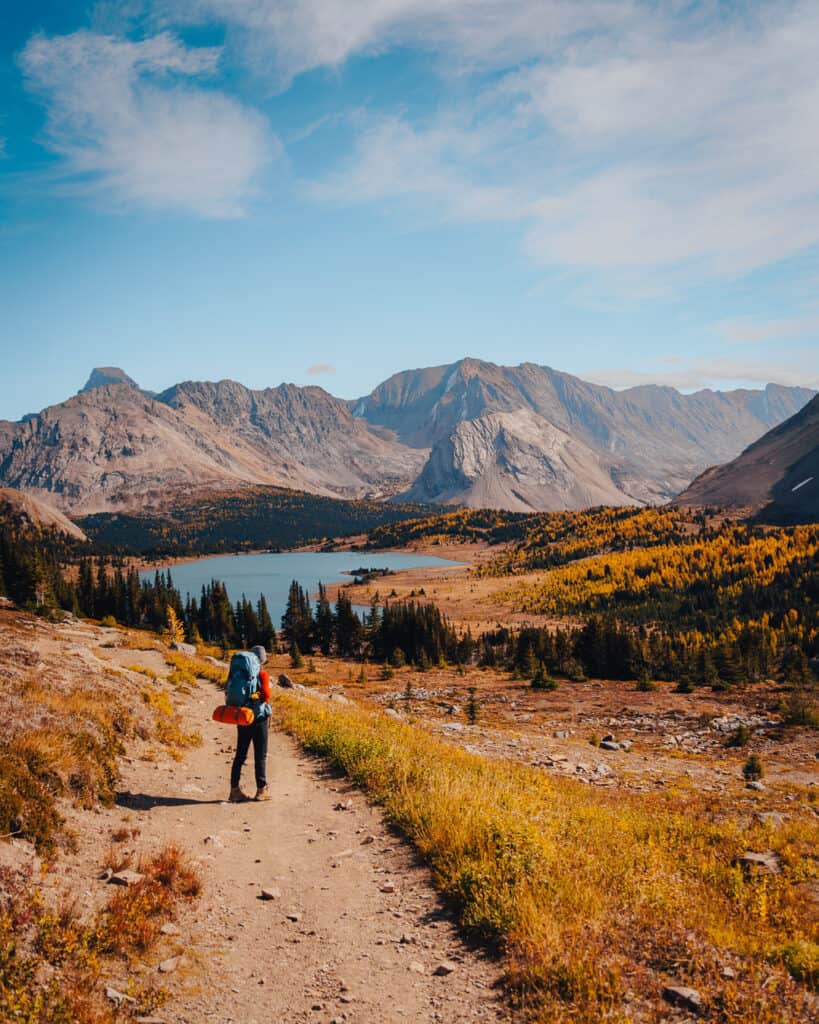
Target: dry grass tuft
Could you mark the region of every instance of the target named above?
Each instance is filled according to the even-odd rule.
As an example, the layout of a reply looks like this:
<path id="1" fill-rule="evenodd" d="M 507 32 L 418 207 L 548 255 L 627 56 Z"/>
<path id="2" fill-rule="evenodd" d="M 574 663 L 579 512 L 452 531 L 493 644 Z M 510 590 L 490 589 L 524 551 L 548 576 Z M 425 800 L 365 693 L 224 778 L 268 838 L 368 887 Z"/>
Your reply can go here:
<path id="1" fill-rule="evenodd" d="M 112 957 L 144 956 L 155 945 L 163 921 L 174 918 L 180 903 L 194 899 L 200 888 L 198 877 L 177 848 L 171 847 L 139 863 L 146 876 L 139 885 L 117 890 L 92 923 L 82 921 L 75 905 L 66 899 L 53 910 L 46 909 L 29 876 L 0 869 L 0 1020 L 29 1024 L 115 1024 L 123 1015 L 105 998 L 103 978 L 110 972 L 106 962 Z M 128 994 L 135 1000 L 128 1014 L 153 1014 L 167 996 L 161 988 L 130 986 Z"/>
<path id="2" fill-rule="evenodd" d="M 101 917 L 100 943 L 105 952 L 125 955 L 147 952 L 157 941 L 162 923 L 174 917 L 178 903 L 195 899 L 201 893 L 201 881 L 196 871 L 178 847 L 169 846 L 153 856 L 139 861 L 138 870 L 144 877 L 143 881 L 120 890 L 109 901 Z"/>
<path id="3" fill-rule="evenodd" d="M 226 679 L 226 671 L 210 662 L 198 657 L 193 657 L 179 652 L 171 651 L 164 654 L 168 666 L 191 679 L 204 678 L 223 687 Z"/>
<path id="4" fill-rule="evenodd" d="M 178 715 L 169 695 L 164 691 L 154 688 L 144 688 L 141 693 L 143 702 L 151 708 L 154 713 L 156 738 L 167 747 L 172 756 L 177 755 L 179 748 L 201 745 L 201 735 L 196 732 L 186 732 L 182 729 Z"/>

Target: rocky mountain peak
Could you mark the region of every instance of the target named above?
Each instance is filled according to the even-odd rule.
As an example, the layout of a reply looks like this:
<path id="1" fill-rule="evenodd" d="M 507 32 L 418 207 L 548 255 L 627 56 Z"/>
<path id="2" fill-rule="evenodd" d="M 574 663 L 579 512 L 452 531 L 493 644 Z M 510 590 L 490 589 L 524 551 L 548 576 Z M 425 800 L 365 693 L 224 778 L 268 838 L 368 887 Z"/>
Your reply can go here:
<path id="1" fill-rule="evenodd" d="M 139 391 L 139 385 L 127 374 L 121 368 L 115 367 L 97 367 L 92 370 L 86 383 L 79 393 L 83 393 L 112 384 L 124 384 Z"/>

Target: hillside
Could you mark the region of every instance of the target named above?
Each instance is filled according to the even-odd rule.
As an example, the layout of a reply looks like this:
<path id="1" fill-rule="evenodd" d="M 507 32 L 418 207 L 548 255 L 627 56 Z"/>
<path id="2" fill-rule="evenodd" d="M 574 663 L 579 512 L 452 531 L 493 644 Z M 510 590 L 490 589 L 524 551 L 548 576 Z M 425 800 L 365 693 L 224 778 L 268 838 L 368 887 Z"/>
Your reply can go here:
<path id="1" fill-rule="evenodd" d="M 783 523 L 812 522 L 819 520 L 819 397 L 816 397 L 798 413 L 766 434 L 729 463 L 708 470 L 696 479 L 676 500 L 676 504 L 691 506 L 716 505 L 758 509 L 761 520 Z"/>
<path id="2" fill-rule="evenodd" d="M 671 388 L 643 387 L 617 392 L 532 363 L 510 368 L 466 358 L 453 365 L 398 373 L 357 403 L 342 401 L 320 388 L 286 385 L 256 390 L 232 381 L 179 383 L 158 394 L 144 391 L 120 368 L 96 368 L 79 394 L 16 423 L 0 420 L 0 485 L 38 495 L 74 516 L 120 512 L 150 514 L 244 486 L 271 486 L 336 498 L 445 503 L 523 511 L 577 509 L 597 504 L 630 505 L 668 500 L 705 467 L 728 460 L 810 400 L 812 391 L 768 385 L 764 390 L 682 394 Z"/>
<path id="3" fill-rule="evenodd" d="M 94 543 L 121 551 L 155 556 L 204 554 L 293 547 L 305 543 L 366 532 L 383 525 L 414 520 L 428 514 L 429 510 L 417 505 L 369 500 L 342 500 L 309 493 L 255 485 L 211 495 L 205 500 L 180 499 L 172 509 L 150 513 L 100 513 L 79 518 L 78 523 Z"/>
<path id="4" fill-rule="evenodd" d="M 40 498 L 36 498 L 26 493 L 9 488 L 0 488 L 0 519 L 22 517 L 34 526 L 55 529 L 74 540 L 83 541 L 87 539 L 82 529 L 56 508 Z"/>

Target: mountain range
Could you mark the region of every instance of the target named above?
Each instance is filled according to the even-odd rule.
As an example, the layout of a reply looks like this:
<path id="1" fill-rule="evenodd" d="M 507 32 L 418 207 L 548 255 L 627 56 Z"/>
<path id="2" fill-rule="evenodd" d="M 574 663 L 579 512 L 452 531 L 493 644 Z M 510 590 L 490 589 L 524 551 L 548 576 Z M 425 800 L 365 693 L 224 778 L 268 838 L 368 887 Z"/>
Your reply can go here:
<path id="1" fill-rule="evenodd" d="M 812 401 L 815 391 L 770 384 L 763 389 L 682 393 L 670 387 L 643 386 L 617 391 L 532 362 L 511 368 L 465 358 L 455 364 L 398 373 L 356 402 L 339 399 L 322 389 L 287 384 L 255 391 L 233 381 L 179 383 L 157 395 L 144 391 L 118 367 L 96 368 L 79 394 L 18 422 L 0 421 L 0 484 L 46 498 L 71 515 L 166 508 L 176 500 L 250 484 L 274 485 L 343 498 L 401 499 L 527 511 L 667 501 L 709 466 L 729 460 Z"/>

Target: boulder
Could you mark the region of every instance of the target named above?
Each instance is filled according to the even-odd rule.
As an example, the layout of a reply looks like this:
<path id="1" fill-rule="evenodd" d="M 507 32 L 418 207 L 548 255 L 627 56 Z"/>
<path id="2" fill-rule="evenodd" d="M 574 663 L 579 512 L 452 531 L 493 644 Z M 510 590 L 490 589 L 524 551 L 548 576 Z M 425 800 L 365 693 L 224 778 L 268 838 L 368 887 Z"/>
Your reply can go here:
<path id="1" fill-rule="evenodd" d="M 195 656 L 197 652 L 196 646 L 195 645 L 182 642 L 177 642 L 175 641 L 170 644 L 170 648 L 190 656 Z"/>
<path id="2" fill-rule="evenodd" d="M 106 986 L 104 991 L 107 998 L 117 1006 L 119 1006 L 124 1003 L 136 1004 L 136 1000 L 132 997 L 124 993 L 123 993 L 111 986 Z"/>
<path id="3" fill-rule="evenodd" d="M 666 986 L 663 990 L 663 998 L 672 1005 L 697 1013 L 701 1011 L 702 1007 L 702 998 L 698 990 L 689 987 L 681 986 Z"/>
<path id="4" fill-rule="evenodd" d="M 116 873 L 112 874 L 108 880 L 109 884 L 113 884 L 127 887 L 128 886 L 135 885 L 143 881 L 144 875 L 140 873 L 126 869 Z"/>
<path id="5" fill-rule="evenodd" d="M 613 740 L 604 739 L 600 743 L 600 749 L 608 751 L 620 751 L 621 747 L 619 743 Z"/>
<path id="6" fill-rule="evenodd" d="M 283 688 L 293 688 L 294 686 L 293 681 L 287 674 L 283 673 L 278 676 L 278 685 Z"/>
<path id="7" fill-rule="evenodd" d="M 781 874 L 781 864 L 779 856 L 773 851 L 769 850 L 762 852 L 745 851 L 742 855 L 735 858 L 733 864 L 740 867 L 748 873 L 753 873 L 776 875 Z"/>

